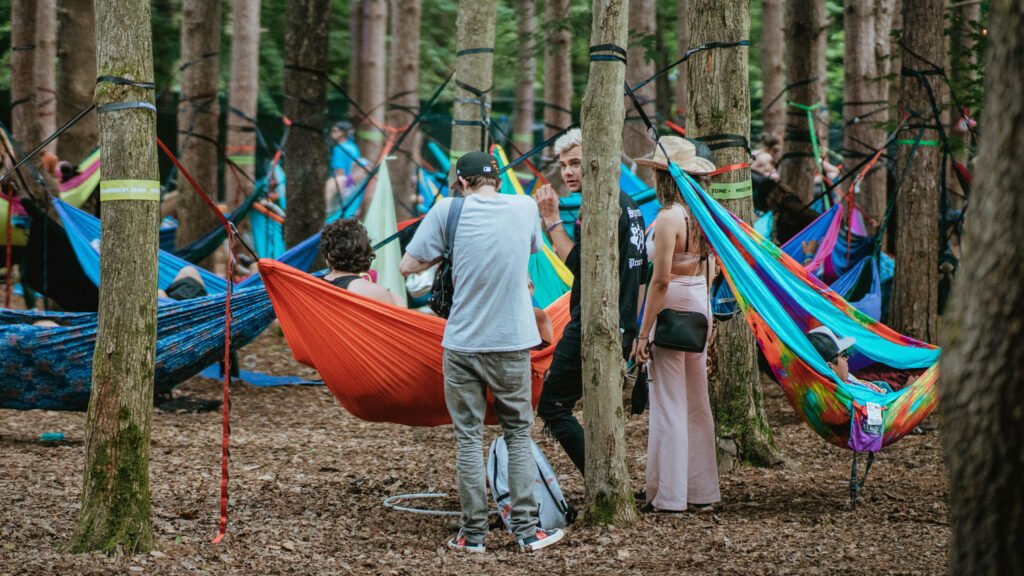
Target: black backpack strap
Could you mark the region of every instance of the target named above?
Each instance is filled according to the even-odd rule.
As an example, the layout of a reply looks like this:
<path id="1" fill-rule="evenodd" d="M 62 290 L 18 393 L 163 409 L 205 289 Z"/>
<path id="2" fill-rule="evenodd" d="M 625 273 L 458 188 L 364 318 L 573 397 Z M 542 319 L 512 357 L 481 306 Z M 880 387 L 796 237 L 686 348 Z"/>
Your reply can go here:
<path id="1" fill-rule="evenodd" d="M 455 235 L 464 201 L 465 197 L 455 197 L 451 205 L 447 220 L 444 234 L 445 238 L 445 252 L 444 257 L 450 260 L 453 248 Z"/>

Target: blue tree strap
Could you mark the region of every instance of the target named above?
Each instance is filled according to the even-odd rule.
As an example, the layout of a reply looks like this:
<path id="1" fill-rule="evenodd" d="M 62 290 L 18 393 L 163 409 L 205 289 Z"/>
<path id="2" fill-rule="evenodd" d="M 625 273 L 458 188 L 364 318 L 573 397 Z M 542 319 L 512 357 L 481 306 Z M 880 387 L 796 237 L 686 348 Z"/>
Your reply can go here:
<path id="1" fill-rule="evenodd" d="M 156 106 L 148 102 L 138 101 L 129 101 L 125 102 L 118 102 L 102 105 L 97 108 L 97 113 L 102 113 L 134 109 L 144 109 L 149 110 L 155 113 L 157 112 Z"/>
<path id="2" fill-rule="evenodd" d="M 618 61 L 624 64 L 627 64 L 627 51 L 620 46 L 613 44 L 602 44 L 589 47 L 590 61 Z M 603 52 L 606 54 L 601 54 Z"/>
<path id="3" fill-rule="evenodd" d="M 460 50 L 456 52 L 456 57 L 474 54 L 481 54 L 488 53 L 493 54 L 495 51 L 493 47 L 483 47 L 479 48 L 475 48 L 467 49 Z"/>
<path id="4" fill-rule="evenodd" d="M 119 85 L 126 85 L 149 90 L 155 90 L 155 84 L 152 82 L 147 82 L 137 81 L 132 79 L 107 75 L 97 77 L 96 82 L 99 83 L 111 83 Z"/>

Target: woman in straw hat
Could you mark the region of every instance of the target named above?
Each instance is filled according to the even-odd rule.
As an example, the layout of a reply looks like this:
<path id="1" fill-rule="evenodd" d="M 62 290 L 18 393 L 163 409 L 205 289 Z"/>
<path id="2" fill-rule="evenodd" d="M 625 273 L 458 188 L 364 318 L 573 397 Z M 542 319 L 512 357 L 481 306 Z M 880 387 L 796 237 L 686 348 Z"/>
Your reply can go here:
<path id="1" fill-rule="evenodd" d="M 660 348 L 650 342 L 657 314 L 664 309 L 703 312 L 711 319 L 708 295 L 709 280 L 714 272 L 714 264 L 706 237 L 690 213 L 675 181 L 668 171 L 669 160 L 706 186 L 707 175 L 716 169 L 712 161 L 699 156 L 694 143 L 680 137 L 664 137 L 649 156 L 636 162 L 655 169 L 656 192 L 661 208 L 655 221 L 655 232 L 648 241 L 649 258 L 653 263 L 653 271 L 645 302 L 644 315 L 635 347 L 638 362 L 650 362 L 650 416 L 646 478 L 646 511 L 709 510 L 720 498 L 715 448 L 714 425 L 708 394 L 706 352 L 692 353 Z"/>

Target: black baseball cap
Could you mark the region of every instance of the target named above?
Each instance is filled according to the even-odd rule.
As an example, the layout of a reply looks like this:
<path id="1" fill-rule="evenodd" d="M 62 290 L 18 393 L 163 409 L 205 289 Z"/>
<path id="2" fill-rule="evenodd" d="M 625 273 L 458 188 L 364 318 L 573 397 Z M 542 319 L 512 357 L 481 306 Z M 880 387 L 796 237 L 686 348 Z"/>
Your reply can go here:
<path id="1" fill-rule="evenodd" d="M 491 155 L 484 152 L 469 152 L 458 159 L 455 172 L 456 177 L 486 176 L 498 177 L 498 168 L 494 159 Z"/>

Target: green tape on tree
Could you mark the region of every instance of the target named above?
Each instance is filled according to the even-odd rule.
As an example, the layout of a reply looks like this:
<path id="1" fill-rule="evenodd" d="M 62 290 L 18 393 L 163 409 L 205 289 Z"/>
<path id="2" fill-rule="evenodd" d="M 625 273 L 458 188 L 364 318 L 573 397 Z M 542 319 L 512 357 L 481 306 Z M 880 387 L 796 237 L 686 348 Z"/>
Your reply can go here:
<path id="1" fill-rule="evenodd" d="M 931 146 L 939 146 L 939 142 L 934 140 L 920 140 L 920 141 L 912 139 L 901 139 L 896 141 L 896 145 L 906 145 Z"/>
<path id="2" fill-rule="evenodd" d="M 255 166 L 255 157 L 250 155 L 247 156 L 230 156 L 229 159 L 230 161 L 239 166 Z"/>
<path id="3" fill-rule="evenodd" d="M 151 201 L 160 201 L 160 182 L 153 180 L 103 180 L 100 184 L 100 201 L 128 200 Z"/>
<path id="4" fill-rule="evenodd" d="M 709 192 L 712 197 L 717 200 L 733 200 L 740 199 L 752 196 L 752 180 L 743 181 L 730 183 L 711 183 Z"/>
<path id="5" fill-rule="evenodd" d="M 383 134 L 378 131 L 365 131 L 361 130 L 356 133 L 357 134 L 357 138 L 368 141 L 383 141 Z"/>

